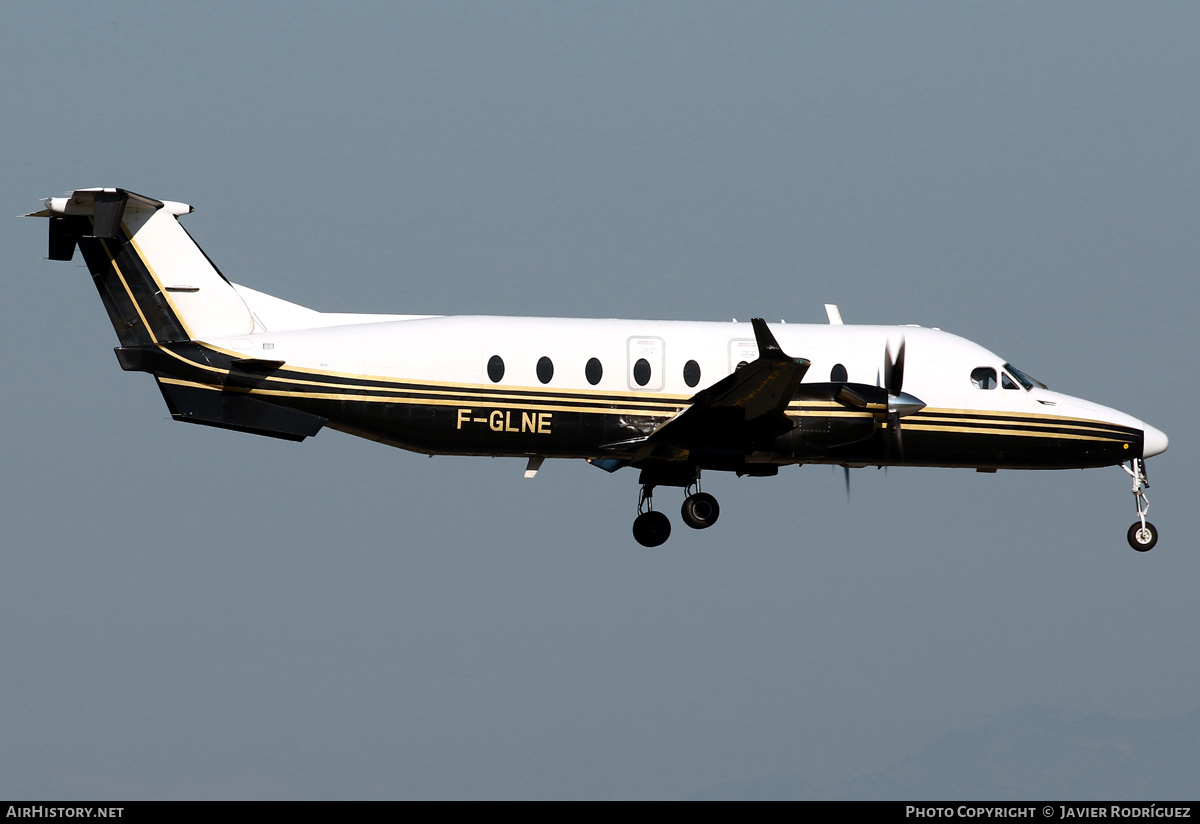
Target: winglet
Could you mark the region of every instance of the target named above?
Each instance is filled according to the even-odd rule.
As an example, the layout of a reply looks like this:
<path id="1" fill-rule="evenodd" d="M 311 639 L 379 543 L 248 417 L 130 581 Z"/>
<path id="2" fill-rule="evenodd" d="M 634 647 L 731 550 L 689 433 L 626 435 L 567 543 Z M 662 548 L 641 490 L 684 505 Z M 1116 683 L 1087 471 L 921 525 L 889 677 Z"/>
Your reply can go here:
<path id="1" fill-rule="evenodd" d="M 763 318 L 752 318 L 752 326 L 754 331 L 759 352 L 759 357 L 771 360 L 790 359 L 783 351 Z"/>

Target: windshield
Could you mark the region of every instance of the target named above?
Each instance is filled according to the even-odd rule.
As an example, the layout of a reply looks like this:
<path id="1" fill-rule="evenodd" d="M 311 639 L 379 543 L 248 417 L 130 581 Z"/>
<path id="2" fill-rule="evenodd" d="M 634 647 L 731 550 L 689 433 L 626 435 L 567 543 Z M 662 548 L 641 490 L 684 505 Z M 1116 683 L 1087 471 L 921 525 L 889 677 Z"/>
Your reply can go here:
<path id="1" fill-rule="evenodd" d="M 1044 383 L 1022 372 L 1008 363 L 1004 363 L 1004 368 L 1010 372 L 1024 387 L 1027 391 L 1035 386 L 1045 389 L 1049 388 Z"/>

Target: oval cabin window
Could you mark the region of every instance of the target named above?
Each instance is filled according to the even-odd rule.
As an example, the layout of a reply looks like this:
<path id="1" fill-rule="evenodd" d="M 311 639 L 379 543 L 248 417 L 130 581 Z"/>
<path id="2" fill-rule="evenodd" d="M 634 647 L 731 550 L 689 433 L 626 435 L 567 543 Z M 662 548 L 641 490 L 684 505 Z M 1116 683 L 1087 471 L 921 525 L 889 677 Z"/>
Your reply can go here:
<path id="1" fill-rule="evenodd" d="M 690 360 L 684 365 L 683 372 L 683 378 L 687 386 L 694 387 L 698 385 L 701 375 L 700 365 L 694 360 Z"/>
<path id="2" fill-rule="evenodd" d="M 553 363 L 549 357 L 544 356 L 539 359 L 536 368 L 536 373 L 539 380 L 542 384 L 547 384 L 551 381 L 554 371 Z"/>
<path id="3" fill-rule="evenodd" d="M 836 383 L 843 383 L 848 381 L 848 373 L 846 367 L 839 363 L 832 367 L 830 375 L 830 381 Z"/>
<path id="4" fill-rule="evenodd" d="M 593 386 L 599 383 L 603 375 L 603 368 L 601 362 L 595 357 L 589 359 L 585 367 L 585 376 L 588 382 Z"/>
<path id="5" fill-rule="evenodd" d="M 633 369 L 633 374 L 635 382 L 640 386 L 645 386 L 649 381 L 651 377 L 651 368 L 649 362 L 644 358 L 640 358 L 635 363 Z"/>
<path id="6" fill-rule="evenodd" d="M 505 367 L 503 359 L 497 355 L 493 355 L 489 360 L 487 366 L 487 375 L 492 382 L 497 383 L 504 377 Z"/>

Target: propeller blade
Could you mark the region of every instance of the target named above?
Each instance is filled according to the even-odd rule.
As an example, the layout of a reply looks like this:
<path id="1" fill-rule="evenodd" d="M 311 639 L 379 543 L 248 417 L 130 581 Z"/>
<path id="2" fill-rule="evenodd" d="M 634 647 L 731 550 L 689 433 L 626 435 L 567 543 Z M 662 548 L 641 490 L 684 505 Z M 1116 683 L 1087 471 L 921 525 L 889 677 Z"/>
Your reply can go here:
<path id="1" fill-rule="evenodd" d="M 905 354 L 905 339 L 902 338 L 897 353 L 893 359 L 889 342 L 885 347 L 885 359 L 884 386 L 890 395 L 901 395 L 903 385 Z"/>
<path id="2" fill-rule="evenodd" d="M 847 499 L 850 500 L 850 467 L 846 465 L 843 465 L 845 484 Z"/>
<path id="3" fill-rule="evenodd" d="M 885 355 L 883 379 L 885 388 L 888 393 L 888 419 L 890 435 L 887 441 L 887 454 L 890 460 L 891 443 L 893 439 L 900 463 L 904 463 L 902 436 L 901 417 L 918 411 L 925 406 L 924 402 L 903 392 L 906 341 L 902 336 L 896 355 L 892 354 L 890 341 L 885 344 Z"/>

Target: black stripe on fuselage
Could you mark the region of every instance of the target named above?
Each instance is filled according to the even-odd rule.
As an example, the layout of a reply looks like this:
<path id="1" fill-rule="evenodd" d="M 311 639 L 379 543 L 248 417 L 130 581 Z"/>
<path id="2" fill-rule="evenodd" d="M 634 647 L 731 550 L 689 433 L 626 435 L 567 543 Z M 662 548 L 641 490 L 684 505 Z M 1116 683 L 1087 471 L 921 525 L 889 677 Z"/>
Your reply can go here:
<path id="1" fill-rule="evenodd" d="M 644 399 L 617 393 L 562 392 L 550 389 L 495 387 L 483 385 L 448 385 L 283 369 L 262 376 L 253 388 L 255 392 L 283 397 L 335 397 L 341 400 L 369 399 L 432 405 L 470 403 L 517 407 L 557 407 L 601 414 L 613 409 L 659 417 L 671 416 L 688 404 L 685 397 Z M 904 418 L 904 426 L 912 429 L 955 430 L 1000 430 L 1010 434 L 1075 437 L 1129 441 L 1141 432 L 1120 425 L 1097 421 L 1015 413 L 998 413 L 968 410 L 926 410 Z M 201 371 L 187 370 L 177 376 L 208 383 L 229 373 L 236 358 L 226 352 L 201 344 L 168 347 L 180 357 L 181 366 L 190 365 Z M 873 413 L 829 404 L 796 403 L 789 407 L 789 414 L 859 416 Z"/>
<path id="2" fill-rule="evenodd" d="M 927 430 L 904 426 L 902 450 L 888 431 L 879 429 L 871 440 L 838 448 L 809 462 L 854 465 L 903 465 L 997 469 L 1057 469 L 1097 467 L 1118 464 L 1143 455 L 1143 436 L 1140 430 L 1128 430 L 1121 436 L 1094 437 L 980 427 L 963 431 L 947 429 Z"/>
<path id="3" fill-rule="evenodd" d="M 626 422 L 632 401 L 619 395 L 569 396 L 549 390 L 524 389 L 518 393 L 478 386 L 447 387 L 408 381 L 366 380 L 361 384 L 345 376 L 327 376 L 318 372 L 274 371 L 251 385 L 229 385 L 232 359 L 228 354 L 196 343 L 159 348 L 175 352 L 177 368 L 155 368 L 213 391 L 246 392 L 260 399 L 326 417 L 330 426 L 402 447 L 430 453 L 514 455 L 539 454 L 589 458 L 602 454 L 597 445 L 635 437 L 639 433 Z M 1141 454 L 1141 431 L 1102 422 L 949 410 L 905 417 L 904 455 L 893 448 L 882 429 L 863 442 L 830 449 L 821 455 L 779 456 L 782 464 L 791 461 L 1015 468 L 1059 468 L 1108 465 Z M 872 412 L 825 404 L 798 404 L 788 412 L 805 416 L 874 417 Z M 663 420 L 684 404 L 663 399 L 658 402 L 674 408 L 643 409 L 647 416 Z M 549 412 L 535 427 L 533 414 Z"/>
<path id="4" fill-rule="evenodd" d="M 320 395 L 332 394 L 430 402 L 483 402 L 508 405 L 547 404 L 584 410 L 597 407 L 619 408 L 654 416 L 671 416 L 689 404 L 689 396 L 645 396 L 626 393 L 477 384 L 447 384 L 289 369 L 285 367 L 268 373 L 256 388 L 278 392 Z M 905 424 L 926 427 L 981 428 L 1056 434 L 1125 437 L 1133 430 L 1118 424 L 1045 415 L 969 410 L 925 410 L 904 418 Z M 830 414 L 859 416 L 883 410 L 864 410 L 828 403 L 793 402 L 787 410 L 789 414 Z M 192 359 L 202 360 L 202 366 L 219 371 L 229 371 L 232 363 L 244 355 L 202 345 L 192 352 Z"/>

